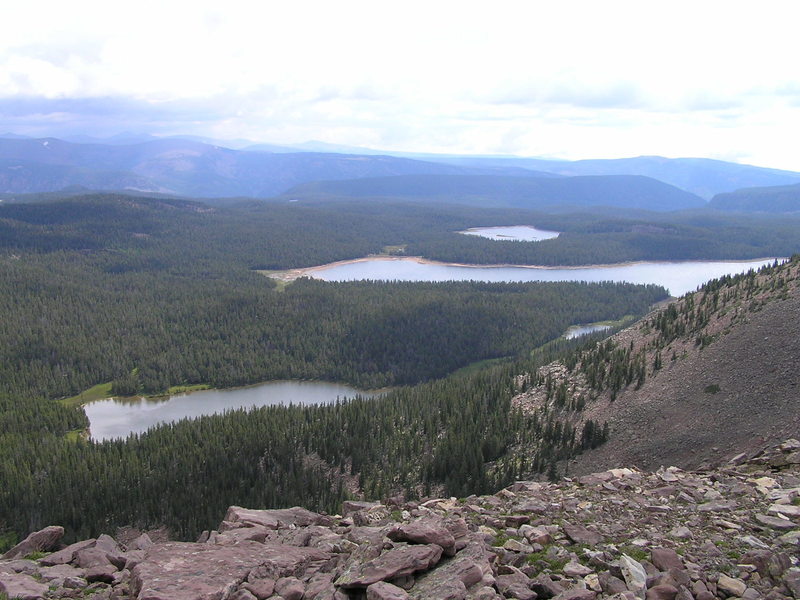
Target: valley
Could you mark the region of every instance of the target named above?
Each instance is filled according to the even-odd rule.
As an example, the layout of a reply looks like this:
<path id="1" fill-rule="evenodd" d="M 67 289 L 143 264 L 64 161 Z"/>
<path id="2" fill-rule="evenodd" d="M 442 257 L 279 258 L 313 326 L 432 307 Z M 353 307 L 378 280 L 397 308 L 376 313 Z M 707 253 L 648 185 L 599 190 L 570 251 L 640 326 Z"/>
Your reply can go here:
<path id="1" fill-rule="evenodd" d="M 216 201 L 109 193 L 56 196 L 0 204 L 0 359 L 0 479 L 0 527 L 5 545 L 46 523 L 62 523 L 70 541 L 123 526 L 166 527 L 176 539 L 193 539 L 230 504 L 276 507 L 298 505 L 333 513 L 343 500 L 489 493 L 520 478 L 553 478 L 583 469 L 581 461 L 643 460 L 643 456 L 667 455 L 671 442 L 645 430 L 642 413 L 626 408 L 638 382 L 645 392 L 661 382 L 677 390 L 707 368 L 695 367 L 666 380 L 650 354 L 604 354 L 602 385 L 579 394 L 554 379 L 611 334 L 665 303 L 704 284 L 726 287 L 751 280 L 745 271 L 767 265 L 763 278 L 791 279 L 769 257 L 792 256 L 800 246 L 797 216 L 691 210 L 651 212 L 623 208 L 538 210 L 388 199 L 320 198 Z M 209 388 L 166 403 L 97 401 L 82 408 L 58 401 L 85 393 L 98 397 L 161 396 L 171 390 Z M 280 381 L 292 388 L 280 401 L 249 398 L 226 404 L 227 390 Z M 533 241 L 510 240 L 509 224 L 560 234 Z M 535 411 L 520 410 L 518 398 L 539 387 L 544 403 Z M 576 324 L 612 323 L 610 330 L 586 329 L 588 335 L 564 336 Z M 302 386 L 336 390 L 305 405 Z M 709 457 L 708 443 L 721 444 L 712 434 L 696 441 L 695 456 Z M 396 267 L 445 269 L 445 275 L 402 274 Z M 353 391 L 387 388 L 385 395 L 337 400 Z M 726 400 L 704 418 L 731 421 Z M 719 399 L 736 384 L 720 377 Z M 640 410 L 665 411 L 664 421 L 680 423 L 665 407 Z M 345 277 L 327 267 L 357 269 Z M 494 239 L 459 232 L 486 230 Z M 617 358 L 625 363 L 625 375 L 614 371 Z M 615 454 L 620 444 L 638 454 Z M 91 424 L 93 440 L 80 436 Z M 389 250 L 393 256 L 364 259 Z"/>

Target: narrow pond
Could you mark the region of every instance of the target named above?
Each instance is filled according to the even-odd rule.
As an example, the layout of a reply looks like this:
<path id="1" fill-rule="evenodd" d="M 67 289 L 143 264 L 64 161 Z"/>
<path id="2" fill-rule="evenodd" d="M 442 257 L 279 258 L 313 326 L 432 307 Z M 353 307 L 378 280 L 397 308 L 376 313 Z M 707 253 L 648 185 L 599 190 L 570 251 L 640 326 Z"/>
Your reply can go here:
<path id="1" fill-rule="evenodd" d="M 141 433 L 158 424 L 207 415 L 222 413 L 229 410 L 267 406 L 279 404 L 331 404 L 337 400 L 358 395 L 375 396 L 377 392 L 364 392 L 342 384 L 307 381 L 275 381 L 253 386 L 221 390 L 206 390 L 156 399 L 106 399 L 87 404 L 84 408 L 90 423 L 90 434 L 92 439 L 98 441 L 127 437 L 130 433 Z"/>
<path id="2" fill-rule="evenodd" d="M 322 266 L 304 270 L 305 275 L 329 281 L 377 280 L 388 281 L 448 281 L 469 280 L 497 282 L 536 281 L 582 281 L 591 282 L 610 281 L 662 285 L 674 296 L 682 295 L 717 277 L 745 272 L 773 262 L 775 258 L 744 261 L 692 261 L 670 262 L 644 262 L 614 265 L 575 267 L 507 266 L 460 265 L 439 263 L 418 258 L 407 257 L 399 258 L 374 257 Z"/>

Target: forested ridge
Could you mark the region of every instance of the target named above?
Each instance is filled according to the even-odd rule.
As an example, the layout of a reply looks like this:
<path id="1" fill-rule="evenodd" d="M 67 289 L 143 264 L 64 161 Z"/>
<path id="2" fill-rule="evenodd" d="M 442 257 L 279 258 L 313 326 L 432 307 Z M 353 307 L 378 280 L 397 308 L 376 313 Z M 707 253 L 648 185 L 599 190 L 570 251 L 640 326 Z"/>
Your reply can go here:
<path id="1" fill-rule="evenodd" d="M 377 252 L 386 245 L 399 245 L 472 226 L 506 224 L 524 214 L 401 206 L 243 204 L 220 209 L 192 201 L 95 196 L 51 203 L 0 206 L 0 370 L 0 530 L 13 536 L 52 522 L 65 525 L 75 537 L 86 537 L 119 525 L 168 526 L 180 537 L 190 537 L 214 523 L 227 505 L 282 506 L 297 504 L 334 511 L 342 499 L 356 494 L 374 498 L 399 491 L 412 496 L 438 492 L 459 495 L 486 491 L 524 473 L 547 470 L 552 462 L 599 441 L 594 433 L 563 427 L 555 415 L 532 420 L 509 409 L 518 373 L 529 372 L 580 342 L 553 342 L 531 356 L 529 351 L 559 336 L 568 325 L 640 314 L 667 294 L 662 288 L 612 284 L 543 284 L 325 282 L 302 279 L 282 289 L 252 269 L 307 266 Z M 367 387 L 428 382 L 400 388 L 377 400 L 358 399 L 331 407 L 273 407 L 162 426 L 138 438 L 99 444 L 65 438 L 67 432 L 86 427 L 85 415 L 55 400 L 111 380 L 119 393 L 158 393 L 175 384 L 239 385 L 275 378 L 333 379 Z M 521 461 L 504 456 L 515 443 L 528 438 L 545 439 L 536 454 Z M 506 356 L 512 360 L 494 367 L 439 379 L 473 361 Z M 543 223 L 528 215 L 536 226 L 558 229 L 564 216 Z M 598 218 L 586 214 L 576 220 L 587 227 Z M 468 242 L 486 240 L 451 234 Z"/>

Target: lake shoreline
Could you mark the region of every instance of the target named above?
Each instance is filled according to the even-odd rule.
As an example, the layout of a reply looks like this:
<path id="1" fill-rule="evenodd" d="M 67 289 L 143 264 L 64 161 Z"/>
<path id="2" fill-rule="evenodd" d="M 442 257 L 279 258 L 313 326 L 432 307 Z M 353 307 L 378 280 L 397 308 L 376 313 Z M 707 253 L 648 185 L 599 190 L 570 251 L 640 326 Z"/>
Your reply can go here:
<path id="1" fill-rule="evenodd" d="M 356 398 L 375 398 L 385 395 L 391 388 L 368 390 L 357 389 L 348 384 L 315 380 L 289 380 L 283 379 L 266 381 L 237 387 L 182 391 L 173 394 L 150 396 L 109 397 L 92 401 L 82 407 L 89 421 L 88 433 L 89 439 L 99 442 L 111 439 L 125 439 L 130 433 L 140 434 L 155 426 L 188 418 L 194 418 L 223 413 L 229 410 L 245 410 L 273 406 L 327 405 Z"/>
<path id="2" fill-rule="evenodd" d="M 278 271 L 257 270 L 261 275 L 284 282 L 290 282 L 317 272 L 337 267 L 372 261 L 409 261 L 421 264 L 449 267 L 472 268 L 520 268 L 545 271 L 554 270 L 574 270 L 615 268 L 651 264 L 694 263 L 757 263 L 774 259 L 770 257 L 747 259 L 699 259 L 650 261 L 646 260 L 630 261 L 618 263 L 575 265 L 534 265 L 501 263 L 495 264 L 462 263 L 438 261 L 419 256 L 370 255 L 365 257 L 337 261 L 321 265 Z"/>

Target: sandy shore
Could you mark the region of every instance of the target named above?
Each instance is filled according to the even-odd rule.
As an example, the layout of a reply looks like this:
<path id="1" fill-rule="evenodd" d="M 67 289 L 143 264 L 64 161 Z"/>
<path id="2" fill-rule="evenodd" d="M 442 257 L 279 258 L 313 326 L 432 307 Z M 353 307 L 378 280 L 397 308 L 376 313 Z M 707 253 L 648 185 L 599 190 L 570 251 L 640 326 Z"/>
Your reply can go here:
<path id="1" fill-rule="evenodd" d="M 436 261 L 417 256 L 390 256 L 374 255 L 360 258 L 344 260 L 316 266 L 278 271 L 258 271 L 266 276 L 285 282 L 290 282 L 302 277 L 309 276 L 313 277 L 314 273 L 334 267 L 371 261 L 411 261 L 421 264 L 470 268 L 518 268 L 542 270 L 574 270 L 625 267 L 644 264 L 664 264 L 686 262 L 697 263 L 701 262 L 716 263 L 746 263 L 750 262 L 755 263 L 773 259 L 768 257 L 755 259 L 729 260 L 645 261 L 631 261 L 619 263 L 559 266 L 515 264 L 479 264 Z"/>

